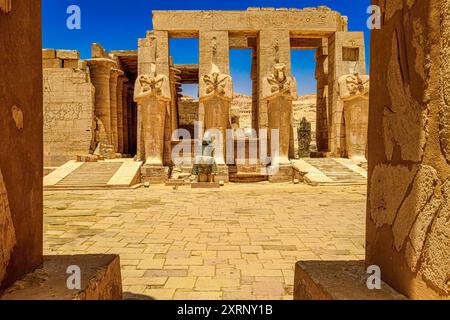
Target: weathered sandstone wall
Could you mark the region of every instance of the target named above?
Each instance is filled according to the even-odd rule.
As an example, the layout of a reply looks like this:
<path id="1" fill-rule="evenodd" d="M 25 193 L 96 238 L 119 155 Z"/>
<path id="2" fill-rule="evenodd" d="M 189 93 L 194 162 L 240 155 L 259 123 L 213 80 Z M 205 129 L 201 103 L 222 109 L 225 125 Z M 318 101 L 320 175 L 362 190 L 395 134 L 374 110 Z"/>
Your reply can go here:
<path id="1" fill-rule="evenodd" d="M 28 272 L 36 268 L 42 261 L 42 221 L 43 217 L 42 206 L 43 197 L 42 188 L 43 163 L 42 118 L 42 69 L 41 46 L 41 8 L 40 1 L 25 0 L 9 2 L 0 7 L 0 153 L 0 291 Z"/>
<path id="2" fill-rule="evenodd" d="M 369 127 L 369 189 L 367 223 L 367 248 L 366 255 L 367 265 L 380 265 L 383 280 L 410 298 L 450 298 L 450 111 L 450 0 L 376 1 L 372 4 L 381 5 L 383 20 L 382 30 L 373 30 L 371 44 L 371 75 Z"/>
<path id="3" fill-rule="evenodd" d="M 67 61 L 73 60 L 62 60 L 55 57 L 61 56 L 60 52 L 68 53 L 68 51 L 43 50 L 44 64 L 43 78 L 44 98 L 44 167 L 51 167 L 59 166 L 70 160 L 76 159 L 76 155 L 87 154 L 93 146 L 95 123 L 94 114 L 95 90 L 92 84 L 88 73 L 80 60 L 74 60 L 68 66 Z M 45 60 L 57 60 L 62 62 L 59 66 L 63 65 L 65 67 L 56 67 L 46 68 Z M 52 52 L 54 59 L 46 59 Z M 72 54 L 73 58 L 78 56 L 78 52 Z"/>

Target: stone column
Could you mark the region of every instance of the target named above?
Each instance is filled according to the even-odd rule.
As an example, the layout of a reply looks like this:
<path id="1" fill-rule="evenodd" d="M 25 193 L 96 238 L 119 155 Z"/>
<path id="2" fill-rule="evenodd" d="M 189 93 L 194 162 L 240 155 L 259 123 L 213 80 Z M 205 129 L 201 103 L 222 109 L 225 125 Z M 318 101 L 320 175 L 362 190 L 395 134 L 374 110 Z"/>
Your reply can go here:
<path id="1" fill-rule="evenodd" d="M 216 136 L 216 142 L 218 149 L 215 150 L 216 163 L 219 165 L 225 165 L 226 129 L 230 127 L 229 118 L 229 111 L 233 94 L 232 91 L 232 80 L 229 74 L 229 43 L 228 32 L 224 31 L 201 31 L 199 37 L 200 46 L 199 63 L 199 72 L 200 76 L 199 89 L 199 97 L 200 107 L 203 111 L 204 131 L 217 129 L 221 136 Z"/>
<path id="2" fill-rule="evenodd" d="M 329 67 L 328 82 L 328 122 L 329 150 L 332 155 L 337 156 L 345 156 L 345 132 L 343 102 L 339 98 L 339 92 L 338 81 L 341 76 L 356 73 L 362 75 L 366 74 L 365 55 L 364 36 L 363 32 L 349 32 L 339 31 L 329 38 L 328 45 L 328 49 L 329 53 L 328 58 Z"/>
<path id="3" fill-rule="evenodd" d="M 97 142 L 105 146 L 111 145 L 112 141 L 110 140 L 111 134 L 111 129 L 110 84 L 110 80 L 111 68 L 115 67 L 115 62 L 108 59 L 99 58 L 88 60 L 88 65 L 89 67 L 91 80 L 95 88 L 95 103 L 94 112 L 97 119 L 97 127 L 101 122 L 101 124 L 107 134 L 101 136 L 101 140 Z"/>
<path id="4" fill-rule="evenodd" d="M 259 97 L 259 129 L 268 128 L 268 135 L 267 140 L 269 144 L 267 147 L 268 152 L 278 144 L 277 154 L 270 154 L 273 172 L 268 174 L 270 182 L 277 182 L 290 181 L 292 178 L 292 168 L 289 161 L 289 155 L 291 128 L 292 106 L 292 100 L 296 99 L 296 81 L 291 75 L 290 46 L 290 35 L 288 30 L 276 30 L 269 29 L 260 31 L 258 42 Z M 270 141 L 270 137 L 273 129 L 279 130 L 279 141 Z M 260 143 L 264 143 L 261 139 L 266 137 L 260 137 Z"/>
<path id="5" fill-rule="evenodd" d="M 251 69 L 252 91 L 252 128 L 258 132 L 259 124 L 259 115 L 258 111 L 259 107 L 259 80 L 258 61 L 258 57 L 257 48 L 253 46 L 252 51 L 252 62 Z"/>
<path id="6" fill-rule="evenodd" d="M 317 150 L 320 152 L 328 152 L 328 39 L 322 39 L 322 45 L 316 50 L 316 72 L 315 76 L 317 81 L 317 93 L 316 116 L 316 138 Z"/>
<path id="7" fill-rule="evenodd" d="M 156 72 L 156 64 L 152 64 L 150 73 L 145 75 L 140 75 L 136 81 L 134 95 L 134 100 L 141 105 L 142 127 L 142 136 L 144 144 L 145 163 L 143 169 L 143 177 L 144 181 L 155 182 L 164 182 L 167 178 L 164 169 L 164 154 L 166 118 L 170 107 L 171 96 L 169 78 Z"/>
<path id="8" fill-rule="evenodd" d="M 114 147 L 115 152 L 118 152 L 118 100 L 117 92 L 118 80 L 119 76 L 123 75 L 123 71 L 118 69 L 114 68 L 111 69 L 110 82 L 110 99 L 111 121 L 111 141 Z"/>
<path id="9" fill-rule="evenodd" d="M 369 93 L 369 77 L 366 75 L 350 74 L 352 75 L 344 75 L 338 80 L 340 93 L 339 98 L 343 103 L 345 128 L 345 155 L 351 159 L 358 163 L 366 162 L 367 132 L 368 125 Z"/>
<path id="10" fill-rule="evenodd" d="M 123 137 L 123 153 L 126 154 L 130 154 L 129 147 L 128 125 L 128 85 L 129 79 L 125 77 L 123 78 L 122 95 L 122 121 L 123 129 L 122 127 Z"/>
<path id="11" fill-rule="evenodd" d="M 271 75 L 263 79 L 262 86 L 262 100 L 266 105 L 268 120 L 269 137 L 271 136 L 270 131 L 273 130 L 279 130 L 279 141 L 270 141 L 271 145 L 271 152 L 273 149 L 272 144 L 278 142 L 278 154 L 271 154 L 272 164 L 289 165 L 289 154 L 292 111 L 292 101 L 297 97 L 296 88 L 296 80 L 286 74 L 286 66 L 281 63 L 273 65 L 273 70 Z"/>
<path id="12" fill-rule="evenodd" d="M 0 9 L 0 59 L 1 63 L 0 88 L 0 234 L 0 292 L 11 284 L 39 266 L 43 258 L 43 211 L 42 207 L 43 195 L 43 98 L 41 28 L 41 1 L 24 0 L 19 2 L 13 1 L 5 13 Z"/>
<path id="13" fill-rule="evenodd" d="M 138 127 L 137 114 L 138 113 L 137 109 L 137 105 L 133 99 L 134 91 L 134 87 L 130 83 L 128 87 L 128 95 L 127 93 L 128 101 L 127 105 L 128 107 L 127 115 L 128 117 L 128 133 L 129 149 L 132 154 L 135 153 L 137 160 L 143 160 L 143 158 L 138 157 L 137 147 L 138 135 L 139 130 L 140 132 L 140 127 Z"/>
<path id="14" fill-rule="evenodd" d="M 274 65 L 279 63 L 285 65 L 285 72 L 288 77 L 291 73 L 290 37 L 289 30 L 277 30 L 265 29 L 260 31 L 258 41 L 258 56 L 257 60 L 258 64 L 259 78 L 259 111 L 258 109 L 259 117 L 258 121 L 259 123 L 259 128 L 268 128 L 268 117 L 267 102 L 263 100 L 263 93 L 264 79 L 273 74 L 273 69 Z M 289 140 L 289 136 L 287 136 L 288 142 Z"/>
<path id="15" fill-rule="evenodd" d="M 397 1 L 395 6 L 385 6 L 383 1 L 372 1 L 382 7 L 383 25 L 381 29 L 372 31 L 371 46 L 371 78 L 369 120 L 369 170 L 366 246 L 366 265 L 379 265 L 383 280 L 408 297 L 414 299 L 450 299 L 450 224 L 450 44 L 450 0 L 424 0 L 405 3 Z"/>
<path id="16" fill-rule="evenodd" d="M 116 94 L 117 98 L 117 135 L 118 147 L 118 151 L 120 154 L 124 154 L 123 130 L 123 97 L 122 99 L 123 89 L 124 77 L 125 76 L 121 75 L 118 77 Z"/>

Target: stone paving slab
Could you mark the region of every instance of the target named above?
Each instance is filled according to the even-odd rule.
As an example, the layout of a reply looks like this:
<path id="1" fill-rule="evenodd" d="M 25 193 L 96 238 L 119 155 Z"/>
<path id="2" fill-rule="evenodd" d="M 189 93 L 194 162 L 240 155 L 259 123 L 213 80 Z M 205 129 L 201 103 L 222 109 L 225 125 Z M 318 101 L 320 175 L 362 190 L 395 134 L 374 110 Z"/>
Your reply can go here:
<path id="1" fill-rule="evenodd" d="M 294 265 L 299 260 L 319 260 L 323 261 L 360 260 L 364 258 L 364 247 L 366 190 L 365 186 L 317 187 L 289 184 L 258 184 L 238 185 L 230 184 L 218 189 L 192 189 L 188 187 L 180 187 L 176 190 L 163 186 L 124 190 L 102 190 L 46 191 L 44 195 L 44 254 L 70 254 L 115 253 L 120 255 L 124 292 L 128 295 L 148 296 L 154 299 L 293 299 Z"/>

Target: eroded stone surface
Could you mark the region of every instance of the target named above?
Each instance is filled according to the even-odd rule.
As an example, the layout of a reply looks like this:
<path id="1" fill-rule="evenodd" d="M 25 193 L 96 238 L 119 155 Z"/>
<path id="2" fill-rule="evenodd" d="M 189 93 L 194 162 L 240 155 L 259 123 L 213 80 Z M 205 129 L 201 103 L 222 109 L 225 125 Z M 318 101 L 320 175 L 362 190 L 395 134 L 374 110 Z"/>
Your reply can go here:
<path id="1" fill-rule="evenodd" d="M 439 292 L 448 295 L 450 294 L 450 225 L 450 181 L 447 181 L 442 187 L 442 194 L 444 201 L 429 230 L 428 237 L 424 248 L 422 265 L 420 271 L 425 279 Z"/>
<path id="2" fill-rule="evenodd" d="M 442 40 L 441 56 L 442 62 L 441 83 L 443 87 L 442 94 L 442 101 L 440 105 L 440 135 L 441 145 L 445 156 L 448 162 L 450 162 L 450 15 L 446 14 L 446 13 L 450 12 L 450 0 L 442 0 L 442 13 L 441 24 Z"/>
<path id="3" fill-rule="evenodd" d="M 405 199 L 403 201 L 394 221 L 392 229 L 394 237 L 394 245 L 399 252 L 403 246 L 403 244 L 409 233 L 413 224 L 416 220 L 418 216 L 423 214 L 429 217 L 430 213 L 423 210 L 430 208 L 424 208 L 434 194 L 435 189 L 439 183 L 438 173 L 435 169 L 429 166 L 420 165 L 413 182 L 412 187 Z"/>
<path id="4" fill-rule="evenodd" d="M 14 228 L 13 224 L 8 200 L 8 196 L 5 184 L 3 180 L 3 175 L 0 169 L 0 285 L 5 277 L 6 269 L 10 259 L 11 253 L 16 241 Z"/>
<path id="5" fill-rule="evenodd" d="M 423 150 L 426 140 L 424 129 L 425 129 L 424 113 L 418 103 L 412 98 L 410 90 L 410 85 L 404 81 L 407 76 L 402 69 L 399 56 L 400 54 L 398 44 L 397 33 L 394 33 L 391 46 L 392 54 L 389 63 L 389 68 L 390 72 L 387 75 L 387 80 L 386 87 L 389 94 L 392 105 L 385 107 L 383 121 L 385 149 L 386 156 L 388 160 L 392 160 L 394 149 L 397 146 L 401 146 L 401 157 L 403 160 L 420 161 L 423 154 Z"/>
<path id="6" fill-rule="evenodd" d="M 380 227 L 386 224 L 392 225 L 398 210 L 406 194 L 408 188 L 412 182 L 417 171 L 417 167 L 410 169 L 406 166 L 384 164 L 380 164 L 375 167 L 372 174 L 370 188 L 370 214 L 377 227 Z"/>

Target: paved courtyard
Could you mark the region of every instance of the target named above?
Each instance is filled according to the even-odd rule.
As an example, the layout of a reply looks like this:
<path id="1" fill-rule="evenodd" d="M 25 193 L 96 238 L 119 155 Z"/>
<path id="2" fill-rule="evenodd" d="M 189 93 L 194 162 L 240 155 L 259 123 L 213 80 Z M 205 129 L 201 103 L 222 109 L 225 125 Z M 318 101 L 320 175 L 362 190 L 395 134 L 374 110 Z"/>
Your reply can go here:
<path id="1" fill-rule="evenodd" d="M 121 256 L 123 288 L 126 296 L 143 295 L 156 299 L 292 299 L 295 262 L 299 260 L 359 260 L 364 258 L 366 186 L 328 187 L 314 187 L 303 185 L 281 184 L 251 184 L 247 185 L 229 185 L 219 189 L 191 189 L 183 186 L 176 190 L 164 186 L 127 190 L 72 191 L 46 191 L 44 197 L 44 254 L 70 254 L 115 253 Z"/>

